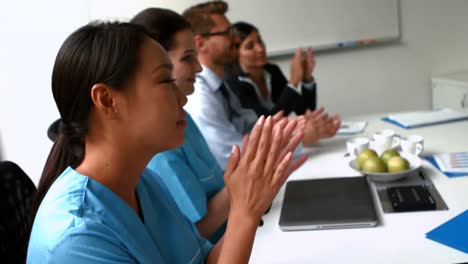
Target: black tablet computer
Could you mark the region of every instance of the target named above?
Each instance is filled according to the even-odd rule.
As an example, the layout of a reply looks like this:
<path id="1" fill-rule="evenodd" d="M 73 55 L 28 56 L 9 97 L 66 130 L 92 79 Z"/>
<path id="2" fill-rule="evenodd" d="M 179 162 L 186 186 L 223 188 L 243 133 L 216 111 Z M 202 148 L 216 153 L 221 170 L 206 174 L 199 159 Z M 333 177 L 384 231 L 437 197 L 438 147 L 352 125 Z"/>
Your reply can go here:
<path id="1" fill-rule="evenodd" d="M 279 224 L 280 228 L 285 231 L 319 229 L 354 228 L 377 226 L 378 220 L 369 184 L 365 176 L 348 177 L 316 179 L 293 181 L 287 182 L 282 207 Z"/>

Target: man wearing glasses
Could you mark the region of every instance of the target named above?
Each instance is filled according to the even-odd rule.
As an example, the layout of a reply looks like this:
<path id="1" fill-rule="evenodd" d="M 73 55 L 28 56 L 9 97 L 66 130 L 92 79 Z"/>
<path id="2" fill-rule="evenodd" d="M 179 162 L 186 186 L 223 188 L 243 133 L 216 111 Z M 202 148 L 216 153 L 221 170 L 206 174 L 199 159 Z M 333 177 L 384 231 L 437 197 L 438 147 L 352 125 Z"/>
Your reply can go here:
<path id="1" fill-rule="evenodd" d="M 232 64 L 237 59 L 238 53 L 239 37 L 229 21 L 225 15 L 228 9 L 227 3 L 220 1 L 212 1 L 192 6 L 183 13 L 184 17 L 191 23 L 195 36 L 195 45 L 198 53 L 198 57 L 203 69 L 196 77 L 195 92 L 191 95 L 185 108 L 190 113 L 197 124 L 221 167 L 225 169 L 233 144 L 241 145 L 243 135 L 250 132 L 258 117 L 254 110 L 242 108 L 236 96 L 224 81 L 226 65 Z"/>

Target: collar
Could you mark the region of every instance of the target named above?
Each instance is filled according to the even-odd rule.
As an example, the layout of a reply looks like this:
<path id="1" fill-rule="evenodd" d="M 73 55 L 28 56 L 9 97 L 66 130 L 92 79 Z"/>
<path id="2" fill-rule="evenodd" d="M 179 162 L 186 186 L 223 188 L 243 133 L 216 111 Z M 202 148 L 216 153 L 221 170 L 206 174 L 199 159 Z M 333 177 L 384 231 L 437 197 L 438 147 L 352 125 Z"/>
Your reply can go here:
<path id="1" fill-rule="evenodd" d="M 215 92 L 218 90 L 221 85 L 223 81 L 223 79 L 219 77 L 216 73 L 206 66 L 202 64 L 202 70 L 200 73 L 196 74 L 196 77 L 197 81 L 201 81 L 205 83 L 205 87 L 209 89 L 210 91 Z"/>
<path id="2" fill-rule="evenodd" d="M 255 89 L 255 91 L 259 97 L 260 98 L 264 97 L 260 93 L 259 89 L 255 83 L 248 75 L 245 76 L 240 76 L 238 77 L 240 81 L 243 81 L 248 83 L 252 85 Z M 271 97 L 271 75 L 268 71 L 264 70 L 263 73 L 267 89 Z"/>

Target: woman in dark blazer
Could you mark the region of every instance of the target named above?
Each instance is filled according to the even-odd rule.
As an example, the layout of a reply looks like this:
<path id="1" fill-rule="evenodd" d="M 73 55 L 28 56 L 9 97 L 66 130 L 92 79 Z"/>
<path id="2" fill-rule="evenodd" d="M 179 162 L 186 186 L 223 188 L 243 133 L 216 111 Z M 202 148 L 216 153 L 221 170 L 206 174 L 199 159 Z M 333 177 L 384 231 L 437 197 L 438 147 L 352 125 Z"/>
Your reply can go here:
<path id="1" fill-rule="evenodd" d="M 305 114 L 307 109 L 311 110 L 315 110 L 316 106 L 316 84 L 312 76 L 315 63 L 311 49 L 307 49 L 305 58 L 302 58 L 302 50 L 298 48 L 291 61 L 291 77 L 288 81 L 278 66 L 267 62 L 265 45 L 256 27 L 245 22 L 239 22 L 232 25 L 238 32 L 241 40 L 239 48 L 239 56 L 238 65 L 236 65 L 227 77 L 226 80 L 233 90 L 238 96 L 243 107 L 254 109 L 258 115 L 265 115 L 274 114 L 282 109 L 287 116 L 291 111 L 299 115 Z"/>

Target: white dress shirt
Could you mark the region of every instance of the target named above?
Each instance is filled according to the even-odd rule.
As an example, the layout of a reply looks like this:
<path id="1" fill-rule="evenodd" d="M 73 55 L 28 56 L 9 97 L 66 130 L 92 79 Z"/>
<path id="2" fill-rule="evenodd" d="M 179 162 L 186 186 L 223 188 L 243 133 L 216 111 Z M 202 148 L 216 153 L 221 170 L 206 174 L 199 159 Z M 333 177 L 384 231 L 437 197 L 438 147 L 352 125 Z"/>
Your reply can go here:
<path id="1" fill-rule="evenodd" d="M 241 145 L 244 134 L 250 131 L 258 118 L 256 113 L 252 110 L 243 108 L 235 95 L 225 83 L 231 102 L 226 101 L 219 88 L 223 81 L 218 75 L 208 68 L 202 65 L 203 71 L 196 75 L 195 90 L 193 94 L 188 97 L 188 102 L 185 108 L 191 115 L 205 138 L 211 150 L 221 167 L 225 169 L 233 145 Z M 238 113 L 237 117 L 230 118 L 230 107 L 234 107 Z"/>
<path id="2" fill-rule="evenodd" d="M 219 76 L 206 66 L 202 65 L 203 70 L 196 75 L 195 90 L 192 95 L 188 96 L 188 101 L 184 109 L 189 112 L 205 138 L 211 151 L 214 155 L 220 166 L 225 169 L 231 153 L 232 147 L 236 144 L 241 147 L 243 136 L 253 128 L 258 117 L 254 110 L 250 109 L 242 108 L 237 96 L 230 90 L 229 86 L 225 83 L 231 102 L 227 101 L 219 89 L 223 81 Z M 293 154 L 293 159 L 298 157 L 303 148 L 301 143 L 295 150 Z M 230 107 L 238 114 L 231 119 Z"/>

